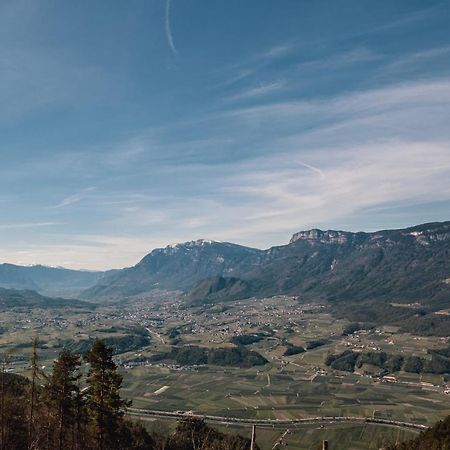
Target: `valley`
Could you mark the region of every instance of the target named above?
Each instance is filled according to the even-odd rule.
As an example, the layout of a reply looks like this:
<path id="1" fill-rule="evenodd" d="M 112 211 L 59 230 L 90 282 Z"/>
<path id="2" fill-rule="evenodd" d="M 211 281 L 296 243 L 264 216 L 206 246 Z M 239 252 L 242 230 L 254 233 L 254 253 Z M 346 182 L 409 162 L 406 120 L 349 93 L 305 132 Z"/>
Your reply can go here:
<path id="1" fill-rule="evenodd" d="M 450 384 L 445 375 L 426 373 L 419 374 L 402 371 L 382 375 L 382 370 L 375 365 L 365 364 L 351 372 L 336 370 L 325 364 L 327 356 L 345 351 L 398 353 L 406 358 L 412 354 L 430 360 L 429 350 L 448 347 L 448 339 L 436 336 L 416 336 L 400 332 L 398 327 L 388 326 L 358 331 L 346 336 L 341 335 L 350 322 L 331 316 L 329 305 L 322 303 L 304 303 L 291 296 L 278 296 L 269 298 L 240 300 L 213 305 L 187 306 L 177 293 L 160 292 L 130 300 L 123 304 L 98 305 L 94 311 L 81 309 L 33 310 L 33 316 L 22 310 L 10 311 L 2 316 L 1 352 L 15 348 L 9 369 L 20 374 L 27 374 L 31 340 L 38 335 L 40 363 L 48 369 L 64 343 L 88 341 L 96 336 L 107 339 L 113 345 L 128 335 L 146 336 L 147 342 L 118 350 L 115 359 L 124 377 L 123 396 L 133 400 L 133 408 L 173 412 L 187 412 L 253 420 L 289 420 L 328 416 L 346 416 L 405 421 L 425 426 L 450 413 Z M 235 349 L 240 342 L 246 344 L 240 346 L 257 353 L 267 360 L 265 364 L 252 365 L 242 361 L 220 364 L 199 364 L 188 355 L 183 363 L 167 356 L 172 348 L 187 349 L 200 348 L 215 349 Z M 390 433 L 388 426 L 365 425 L 377 430 L 378 440 Z M 336 425 L 325 424 L 318 430 L 339 429 Z M 286 353 L 290 348 L 296 349 L 291 356 Z M 401 433 L 415 433 L 407 430 Z"/>
<path id="2" fill-rule="evenodd" d="M 408 438 L 450 413 L 450 390 L 449 287 L 448 280 L 449 222 L 367 234 L 313 230 L 295 234 L 288 245 L 263 251 L 230 244 L 199 240 L 155 250 L 132 268 L 88 275 L 94 284 L 78 291 L 77 298 L 49 297 L 31 290 L 0 288 L 0 353 L 7 356 L 6 371 L 29 376 L 29 361 L 33 339 L 37 339 L 39 362 L 45 375 L 62 348 L 83 355 L 98 337 L 113 349 L 114 360 L 123 378 L 122 395 L 134 402 L 128 413 L 150 427 L 173 427 L 178 418 L 198 414 L 226 429 L 238 426 L 240 433 L 248 434 L 251 423 L 259 423 L 258 442 L 263 450 L 271 448 L 288 426 L 290 431 L 282 439 L 296 449 L 309 448 L 325 437 L 341 443 L 333 449 L 379 448 L 387 440 Z M 76 274 L 69 272 L 72 286 L 80 281 Z M 348 436 L 352 436 L 353 447 L 349 447 Z"/>

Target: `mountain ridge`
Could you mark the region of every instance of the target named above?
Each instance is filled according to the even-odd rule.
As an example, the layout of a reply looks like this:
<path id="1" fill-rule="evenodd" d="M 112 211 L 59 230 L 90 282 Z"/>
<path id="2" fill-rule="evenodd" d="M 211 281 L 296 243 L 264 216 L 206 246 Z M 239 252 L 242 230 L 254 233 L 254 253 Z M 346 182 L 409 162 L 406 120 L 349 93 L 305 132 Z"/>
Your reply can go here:
<path id="1" fill-rule="evenodd" d="M 371 232 L 353 232 L 315 229 L 294 233 L 289 243 L 264 250 L 256 249 L 226 242 L 199 240 L 176 244 L 153 250 L 134 266 L 102 276 L 97 284 L 83 293 L 83 299 L 137 295 L 155 289 L 186 291 L 188 299 L 192 290 L 196 290 L 195 300 L 200 301 L 198 294 L 205 291 L 205 300 L 210 301 L 212 292 L 216 301 L 226 299 L 226 292 L 234 298 L 241 296 L 267 296 L 281 294 L 301 295 L 306 298 L 339 299 L 349 294 L 352 298 L 366 299 L 391 296 L 405 299 L 416 298 L 431 289 L 436 300 L 450 285 L 439 281 L 450 279 L 450 269 L 448 255 L 450 244 L 450 221 L 427 223 L 406 228 Z M 217 277 L 230 278 L 234 281 L 218 281 Z M 225 285 L 223 299 L 218 288 Z M 424 284 L 418 287 L 417 280 L 422 280 Z M 209 279 L 211 283 L 210 289 L 206 287 Z"/>
<path id="2" fill-rule="evenodd" d="M 36 291 L 43 295 L 52 296 L 63 296 L 74 297 L 90 286 L 96 283 L 102 272 L 82 270 L 77 270 L 60 267 L 51 267 L 38 264 L 29 266 L 24 266 L 7 263 L 0 263 L 0 287 L 12 289 L 27 289 Z"/>
<path id="3" fill-rule="evenodd" d="M 209 277 L 219 275 L 232 276 L 234 272 L 240 272 L 251 269 L 252 264 L 258 263 L 264 251 L 231 243 L 206 240 L 195 240 L 155 249 L 145 256 L 134 266 L 104 274 L 95 285 L 82 293 L 82 298 L 87 299 L 137 295 L 150 290 L 161 289 L 183 291 L 190 288 L 193 284 Z"/>

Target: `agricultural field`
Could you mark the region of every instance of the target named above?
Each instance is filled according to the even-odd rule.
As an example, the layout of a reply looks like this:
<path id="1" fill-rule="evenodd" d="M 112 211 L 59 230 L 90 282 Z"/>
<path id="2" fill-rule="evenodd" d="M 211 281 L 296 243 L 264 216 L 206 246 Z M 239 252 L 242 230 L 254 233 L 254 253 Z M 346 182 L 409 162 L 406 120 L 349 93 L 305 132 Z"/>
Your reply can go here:
<path id="1" fill-rule="evenodd" d="M 379 368 L 366 363 L 352 372 L 344 372 L 325 365 L 326 356 L 350 350 L 354 352 L 384 352 L 407 357 L 411 355 L 430 358 L 428 351 L 449 346 L 446 338 L 405 335 L 394 327 L 364 330 L 343 337 L 342 332 L 349 322 L 333 318 L 324 304 L 304 304 L 295 298 L 285 296 L 204 306 L 189 307 L 176 294 L 154 299 L 136 298 L 123 305 L 99 305 L 92 309 L 34 310 L 32 315 L 24 311 L 10 311 L 2 315 L 0 342 L 0 351 L 15 348 L 10 369 L 18 373 L 26 373 L 31 340 L 38 336 L 42 366 L 48 369 L 61 347 L 81 342 L 85 345 L 98 336 L 118 345 L 115 358 L 124 377 L 123 395 L 132 400 L 135 408 L 168 411 L 189 411 L 195 414 L 205 414 L 248 419 L 290 419 L 329 416 L 360 416 L 404 421 L 427 425 L 450 414 L 450 398 L 447 379 L 442 375 L 402 372 L 381 376 Z M 401 439 L 413 435 L 414 431 L 375 425 L 328 425 L 322 426 L 306 426 L 293 430 L 284 438 L 291 448 L 310 448 L 322 439 L 338 442 L 329 448 L 360 449 L 370 441 L 375 447 L 384 439 Z M 236 348 L 238 342 L 251 354 L 256 353 L 267 362 L 256 365 L 244 363 L 218 365 L 174 360 L 173 348 L 218 351 Z M 274 443 L 283 431 L 262 429 L 259 433 L 262 449 L 268 448 L 267 442 Z M 294 354 L 285 355 L 287 348 Z"/>
<path id="2" fill-rule="evenodd" d="M 418 436 L 415 432 L 398 428 L 373 425 L 340 425 L 328 424 L 323 427 L 317 426 L 307 426 L 290 428 L 288 433 L 285 435 L 286 430 L 282 430 L 257 429 L 256 436 L 256 442 L 262 450 L 271 450 L 276 442 L 281 443 L 275 448 L 281 448 L 285 446 L 297 450 L 310 450 L 321 449 L 321 442 L 326 439 L 329 444 L 329 450 L 359 450 L 380 449 L 386 442 L 400 442 Z M 251 430 L 244 431 L 236 429 L 236 432 L 248 436 Z M 281 442 L 279 441 L 281 436 L 284 436 Z"/>
<path id="3" fill-rule="evenodd" d="M 418 435 L 416 431 L 405 429 L 368 424 L 361 425 L 357 424 L 326 424 L 321 426 L 317 425 L 295 426 L 288 429 L 281 427 L 256 428 L 256 442 L 261 450 L 279 449 L 286 446 L 295 450 L 322 450 L 321 444 L 324 439 L 328 441 L 330 450 L 379 450 L 384 444 L 412 439 Z M 152 432 L 167 434 L 176 428 L 174 421 L 156 420 L 142 420 L 141 423 Z M 251 427 L 247 426 L 221 425 L 214 425 L 215 429 L 227 433 L 239 434 L 244 437 L 251 437 Z"/>
<path id="4" fill-rule="evenodd" d="M 426 388 L 399 383 L 375 382 L 355 375 L 335 376 L 317 376 L 312 379 L 307 377 L 305 372 L 280 370 L 274 365 L 264 371 L 214 368 L 203 369 L 196 372 L 172 371 L 166 368 L 156 369 L 139 368 L 125 372 L 125 395 L 133 399 L 135 407 L 170 411 L 179 410 L 218 415 L 244 418 L 287 419 L 322 416 L 361 416 L 401 420 L 427 424 L 450 413 L 449 397 L 436 389 Z M 156 392 L 164 386 L 169 386 L 163 393 Z"/>

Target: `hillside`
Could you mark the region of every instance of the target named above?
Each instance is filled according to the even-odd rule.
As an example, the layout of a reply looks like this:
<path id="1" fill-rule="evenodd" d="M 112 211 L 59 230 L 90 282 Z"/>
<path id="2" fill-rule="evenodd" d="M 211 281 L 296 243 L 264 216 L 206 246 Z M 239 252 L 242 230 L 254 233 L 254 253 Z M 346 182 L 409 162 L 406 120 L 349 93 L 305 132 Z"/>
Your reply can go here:
<path id="1" fill-rule="evenodd" d="M 50 308 L 59 308 L 63 307 L 80 308 L 93 308 L 92 304 L 83 301 L 59 298 L 52 298 L 43 296 L 36 292 L 31 290 L 21 290 L 0 288 L 0 311 L 5 311 L 14 308 L 41 308 L 45 309 Z"/>
<path id="2" fill-rule="evenodd" d="M 231 276 L 236 272 L 245 272 L 260 264 L 263 251 L 234 244 L 203 240 L 198 240 L 170 246 L 154 250 L 133 267 L 105 274 L 94 286 L 83 293 L 82 298 L 111 298 L 123 296 L 129 296 L 156 289 L 175 290 L 187 290 L 196 283 L 209 277 L 226 275 Z"/>
<path id="3" fill-rule="evenodd" d="M 28 266 L 21 266 L 5 263 L 0 265 L 0 287 L 14 289 L 29 289 L 34 290 L 44 295 L 53 296 L 58 296 L 75 297 L 82 291 L 95 284 L 101 275 L 101 272 L 81 271 L 62 268 L 47 267 L 42 265 Z"/>
<path id="4" fill-rule="evenodd" d="M 193 304 L 204 303 L 212 303 L 215 301 L 219 301 L 224 299 L 231 300 L 247 297 L 251 295 L 251 288 L 249 283 L 239 278 L 233 277 L 214 276 L 201 281 L 192 288 L 185 297 L 188 302 Z"/>
<path id="5" fill-rule="evenodd" d="M 154 250 L 133 267 L 108 273 L 101 277 L 96 285 L 83 293 L 83 298 L 114 297 L 137 294 L 154 289 L 190 291 L 188 297 L 193 300 L 213 300 L 282 294 L 299 295 L 306 299 L 324 299 L 334 302 L 342 300 L 353 300 L 390 299 L 394 301 L 418 301 L 425 299 L 434 309 L 446 305 L 450 289 L 450 222 L 426 224 L 400 230 L 386 230 L 373 233 L 313 230 L 296 233 L 287 245 L 258 250 L 233 244 L 199 240 Z"/>
<path id="6" fill-rule="evenodd" d="M 254 295 L 271 295 L 281 293 L 295 294 L 307 299 L 323 299 L 337 302 L 350 299 L 354 300 L 387 299 L 400 302 L 425 300 L 436 308 L 447 305 L 450 292 L 450 222 L 419 225 L 415 227 L 399 230 L 389 230 L 372 233 L 356 233 L 314 230 L 295 234 L 288 245 L 270 249 L 262 265 L 255 270 L 240 275 L 251 283 Z"/>
<path id="7" fill-rule="evenodd" d="M 187 298 L 200 301 L 200 292 L 204 292 L 204 301 L 222 301 L 253 296 L 262 297 L 283 294 L 295 295 L 304 301 L 319 300 L 329 302 L 335 315 L 352 320 L 379 323 L 400 323 L 405 331 L 416 331 L 422 334 L 446 335 L 450 322 L 449 316 L 432 313 L 450 307 L 450 222 L 426 224 L 402 230 L 389 230 L 372 233 L 356 233 L 314 230 L 295 234 L 288 245 L 270 249 L 265 254 L 259 267 L 239 275 L 239 285 L 245 288 L 230 295 L 227 281 L 222 281 L 223 289 L 218 289 L 215 281 L 204 281 L 189 291 Z M 396 304 L 411 304 L 411 307 L 397 306 Z"/>
<path id="8" fill-rule="evenodd" d="M 450 222 L 426 224 L 404 229 L 379 231 L 374 233 L 312 230 L 295 233 L 288 245 L 259 250 L 233 244 L 199 240 L 154 250 L 133 267 L 104 274 L 96 285 L 83 293 L 83 298 L 117 298 L 139 294 L 156 289 L 185 291 L 189 302 L 216 302 L 255 296 L 260 297 L 281 294 L 297 295 L 303 300 L 319 300 L 331 302 L 337 313 L 344 314 L 345 305 L 351 305 L 353 301 L 365 306 L 368 317 L 356 317 L 355 320 L 376 320 L 377 311 L 371 311 L 373 301 L 388 302 L 387 309 L 391 303 L 417 303 L 433 311 L 448 308 L 450 295 Z M 405 308 L 396 312 L 405 315 Z"/>
<path id="9" fill-rule="evenodd" d="M 432 427 L 420 433 L 420 434 L 416 439 L 386 447 L 386 450 L 450 450 L 450 415 L 443 420 L 438 422 Z"/>

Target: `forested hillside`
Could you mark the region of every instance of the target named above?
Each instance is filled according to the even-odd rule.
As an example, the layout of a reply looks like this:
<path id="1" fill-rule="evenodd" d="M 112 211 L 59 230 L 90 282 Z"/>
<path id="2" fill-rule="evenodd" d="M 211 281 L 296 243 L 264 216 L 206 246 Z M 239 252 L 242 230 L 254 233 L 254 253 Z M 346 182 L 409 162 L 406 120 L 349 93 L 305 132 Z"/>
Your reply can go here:
<path id="1" fill-rule="evenodd" d="M 267 250 L 258 250 L 228 243 L 199 240 L 154 250 L 133 267 L 109 273 L 102 277 L 95 286 L 85 291 L 83 297 L 89 299 L 121 298 L 159 289 L 178 290 L 186 293 L 184 300 L 189 303 L 214 303 L 252 297 L 265 297 L 282 294 L 295 295 L 306 301 L 325 301 L 331 304 L 335 315 L 357 321 L 385 322 L 391 320 L 401 324 L 406 331 L 433 329 L 431 333 L 441 335 L 450 324 L 450 317 L 427 315 L 448 307 L 450 291 L 450 222 L 437 222 L 396 230 L 385 230 L 372 233 L 358 232 L 310 230 L 296 233 L 287 245 L 273 247 Z M 398 303 L 418 303 L 417 310 L 394 306 Z"/>

